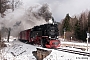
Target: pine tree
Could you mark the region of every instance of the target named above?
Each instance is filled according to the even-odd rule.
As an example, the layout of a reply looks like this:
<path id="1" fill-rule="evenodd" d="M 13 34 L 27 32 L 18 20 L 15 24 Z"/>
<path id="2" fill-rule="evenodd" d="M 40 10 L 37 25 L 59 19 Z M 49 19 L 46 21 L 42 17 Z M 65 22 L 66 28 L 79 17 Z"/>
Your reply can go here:
<path id="1" fill-rule="evenodd" d="M 75 36 L 76 38 L 81 40 L 86 41 L 86 35 L 87 27 L 85 14 L 81 14 L 80 18 L 79 19 L 75 25 Z"/>
<path id="2" fill-rule="evenodd" d="M 69 21 L 70 23 L 70 18 L 69 14 L 67 14 L 64 20 L 63 25 L 63 29 L 65 29 L 65 31 L 70 31 L 70 25 Z"/>
<path id="3" fill-rule="evenodd" d="M 78 20 L 75 25 L 75 36 L 77 39 L 81 39 L 81 34 L 80 23 Z"/>

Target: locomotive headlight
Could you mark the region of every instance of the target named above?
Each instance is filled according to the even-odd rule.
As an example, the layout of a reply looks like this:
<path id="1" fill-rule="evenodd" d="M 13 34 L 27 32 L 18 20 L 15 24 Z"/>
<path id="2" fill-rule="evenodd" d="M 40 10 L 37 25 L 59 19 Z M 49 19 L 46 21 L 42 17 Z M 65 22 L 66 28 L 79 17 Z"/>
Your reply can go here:
<path id="1" fill-rule="evenodd" d="M 48 37 L 51 38 L 51 36 Z"/>
<path id="2" fill-rule="evenodd" d="M 58 35 L 57 38 L 59 38 Z"/>

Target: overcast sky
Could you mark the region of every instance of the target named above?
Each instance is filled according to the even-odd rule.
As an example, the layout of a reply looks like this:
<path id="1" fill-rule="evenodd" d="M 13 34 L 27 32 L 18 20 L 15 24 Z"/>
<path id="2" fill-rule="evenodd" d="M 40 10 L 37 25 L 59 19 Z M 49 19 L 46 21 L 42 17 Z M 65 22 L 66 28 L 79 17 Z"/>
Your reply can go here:
<path id="1" fill-rule="evenodd" d="M 41 4 L 40 5 L 47 3 L 49 5 L 50 11 L 51 11 L 53 16 L 55 20 L 59 22 L 61 19 L 65 18 L 66 14 L 69 13 L 71 17 L 75 15 L 77 15 L 86 10 L 90 10 L 90 0 L 23 0 L 23 2 L 26 8 L 30 7 L 29 6 Z"/>

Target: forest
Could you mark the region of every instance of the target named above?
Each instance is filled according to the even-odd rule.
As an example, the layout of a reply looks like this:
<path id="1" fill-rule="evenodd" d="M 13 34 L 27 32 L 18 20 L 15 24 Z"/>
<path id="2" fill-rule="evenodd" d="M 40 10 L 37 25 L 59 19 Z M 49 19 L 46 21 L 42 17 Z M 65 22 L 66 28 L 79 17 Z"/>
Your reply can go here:
<path id="1" fill-rule="evenodd" d="M 59 23 L 59 31 L 61 36 L 63 36 L 65 31 L 65 35 L 66 39 L 70 40 L 72 36 L 72 40 L 76 40 L 85 42 L 87 37 L 87 33 L 90 33 L 90 11 L 86 10 L 87 11 L 83 12 L 79 15 L 77 15 L 72 17 L 68 14 L 70 13 L 66 14 L 66 15 L 64 19 L 63 19 L 61 23 Z"/>

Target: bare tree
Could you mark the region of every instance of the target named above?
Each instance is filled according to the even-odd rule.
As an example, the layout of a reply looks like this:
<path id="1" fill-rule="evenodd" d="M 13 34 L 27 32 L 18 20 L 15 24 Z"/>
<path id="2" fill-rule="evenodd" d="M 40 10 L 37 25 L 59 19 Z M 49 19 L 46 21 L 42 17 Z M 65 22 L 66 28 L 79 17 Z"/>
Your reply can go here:
<path id="1" fill-rule="evenodd" d="M 11 1 L 12 7 L 12 11 L 16 10 L 14 9 L 20 6 L 21 4 L 22 6 L 22 0 L 13 0 Z"/>
<path id="2" fill-rule="evenodd" d="M 13 12 L 15 8 L 20 6 L 22 3 L 22 1 L 20 0 L 0 0 L 0 9 L 1 17 L 4 17 L 5 15 L 5 13 L 4 12 L 8 10 L 6 9 L 12 9 Z"/>
<path id="3" fill-rule="evenodd" d="M 1 17 L 4 17 L 5 16 L 4 12 L 6 11 L 6 5 L 8 4 L 5 4 L 9 1 L 5 0 L 0 0 L 0 9 Z"/>

